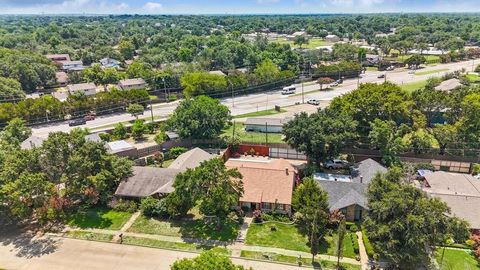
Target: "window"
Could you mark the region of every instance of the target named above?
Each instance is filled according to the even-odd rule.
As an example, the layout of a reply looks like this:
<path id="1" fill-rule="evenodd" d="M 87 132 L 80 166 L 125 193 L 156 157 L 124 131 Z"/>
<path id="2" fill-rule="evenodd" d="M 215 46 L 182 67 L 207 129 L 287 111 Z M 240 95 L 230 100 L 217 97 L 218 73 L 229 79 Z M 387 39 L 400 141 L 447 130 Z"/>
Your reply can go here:
<path id="1" fill-rule="evenodd" d="M 262 208 L 265 209 L 270 209 L 271 207 L 270 208 L 270 203 L 263 202 L 262 204 Z"/>

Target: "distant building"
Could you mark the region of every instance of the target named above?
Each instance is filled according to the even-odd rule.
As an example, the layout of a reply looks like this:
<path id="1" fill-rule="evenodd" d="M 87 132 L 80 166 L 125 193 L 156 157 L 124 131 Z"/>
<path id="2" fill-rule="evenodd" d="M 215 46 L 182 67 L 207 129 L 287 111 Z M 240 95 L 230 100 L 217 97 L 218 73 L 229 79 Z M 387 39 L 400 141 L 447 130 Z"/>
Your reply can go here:
<path id="1" fill-rule="evenodd" d="M 340 39 L 337 35 L 331 34 L 330 34 L 326 36 L 325 39 L 326 41 L 331 43 L 335 43 L 340 41 Z"/>
<path id="2" fill-rule="evenodd" d="M 245 130 L 248 131 L 264 132 L 273 133 L 281 133 L 283 128 L 284 124 L 291 120 L 290 118 L 283 118 L 285 119 L 277 118 L 248 118 L 245 122 Z"/>
<path id="3" fill-rule="evenodd" d="M 119 68 L 120 66 L 120 62 L 117 60 L 110 58 L 104 58 L 100 60 L 100 63 L 103 68 Z"/>
<path id="4" fill-rule="evenodd" d="M 71 94 L 78 93 L 82 93 L 87 96 L 92 96 L 96 94 L 96 90 L 97 88 L 95 84 L 93 83 L 82 83 L 80 84 L 76 84 L 68 85 L 67 88 L 69 93 Z"/>
<path id="5" fill-rule="evenodd" d="M 120 89 L 124 90 L 141 89 L 145 89 L 147 86 L 146 82 L 141 78 L 137 78 L 133 79 L 129 79 L 121 80 L 120 81 L 118 85 Z"/>
<path id="6" fill-rule="evenodd" d="M 56 99 L 62 102 L 66 101 L 69 95 L 69 92 L 67 91 L 55 91 L 57 92 L 52 92 L 51 95 Z"/>
<path id="7" fill-rule="evenodd" d="M 49 54 L 45 56 L 47 57 L 47 58 L 54 62 L 67 61 L 71 61 L 69 54 Z"/>
<path id="8" fill-rule="evenodd" d="M 462 85 L 459 79 L 453 78 L 442 82 L 437 86 L 436 85 L 435 90 L 449 92 L 457 88 L 458 87 L 462 86 Z"/>
<path id="9" fill-rule="evenodd" d="M 58 63 L 62 64 L 61 65 L 61 69 L 68 72 L 75 71 L 80 71 L 85 69 L 85 66 L 84 66 L 82 61 L 62 61 Z"/>

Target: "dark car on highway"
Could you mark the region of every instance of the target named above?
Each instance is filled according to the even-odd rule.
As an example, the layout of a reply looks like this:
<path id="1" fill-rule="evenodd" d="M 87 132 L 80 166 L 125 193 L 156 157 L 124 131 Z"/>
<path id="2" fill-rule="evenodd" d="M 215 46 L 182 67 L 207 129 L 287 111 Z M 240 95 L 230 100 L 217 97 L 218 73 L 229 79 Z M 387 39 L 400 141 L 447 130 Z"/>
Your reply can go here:
<path id="1" fill-rule="evenodd" d="M 69 122 L 69 126 L 75 126 L 82 125 L 86 124 L 86 120 L 83 118 L 77 118 L 79 119 L 74 119 L 70 121 Z"/>

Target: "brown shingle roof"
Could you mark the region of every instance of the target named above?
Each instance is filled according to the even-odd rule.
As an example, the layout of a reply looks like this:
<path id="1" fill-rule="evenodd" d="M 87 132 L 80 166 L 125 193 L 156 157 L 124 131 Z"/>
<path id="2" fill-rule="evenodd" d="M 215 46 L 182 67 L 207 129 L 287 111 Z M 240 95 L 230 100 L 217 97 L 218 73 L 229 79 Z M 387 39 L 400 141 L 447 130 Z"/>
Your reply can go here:
<path id="1" fill-rule="evenodd" d="M 240 200 L 243 202 L 249 202 L 262 203 L 260 202 L 287 204 L 291 204 L 294 184 L 295 172 L 294 168 L 289 162 L 282 159 L 278 159 L 268 163 L 262 162 L 235 160 L 228 160 L 225 165 L 230 168 L 237 168 L 244 178 L 242 180 L 244 188 L 244 193 Z"/>
<path id="2" fill-rule="evenodd" d="M 184 171 L 188 169 L 189 168 L 193 169 L 200 165 L 203 161 L 209 160 L 213 158 L 213 156 L 207 152 L 197 147 L 186 152 L 177 157 L 171 164 L 168 168 L 175 169 L 176 169 Z"/>
<path id="3" fill-rule="evenodd" d="M 115 193 L 116 196 L 126 197 L 141 198 L 153 195 L 157 193 L 170 193 L 173 189 L 172 184 L 177 174 L 181 172 L 180 170 L 167 168 L 145 167 L 133 166 L 133 175 L 120 183 Z"/>

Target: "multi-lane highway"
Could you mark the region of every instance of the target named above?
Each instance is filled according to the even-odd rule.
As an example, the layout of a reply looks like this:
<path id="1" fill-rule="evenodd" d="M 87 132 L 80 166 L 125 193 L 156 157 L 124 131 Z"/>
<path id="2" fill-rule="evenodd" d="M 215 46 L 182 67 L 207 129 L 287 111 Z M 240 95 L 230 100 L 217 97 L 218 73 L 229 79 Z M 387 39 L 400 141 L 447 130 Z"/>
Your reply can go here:
<path id="1" fill-rule="evenodd" d="M 272 108 L 276 105 L 283 106 L 293 105 L 298 102 L 302 103 L 302 95 L 298 95 L 302 88 L 300 84 L 297 87 L 297 95 L 282 95 L 280 89 L 274 89 L 271 91 L 263 93 L 259 93 L 231 98 L 226 98 L 221 100 L 222 103 L 229 107 L 233 115 L 242 114 Z M 386 72 L 386 74 L 387 80 L 400 85 L 425 80 L 431 77 L 437 77 L 449 72 L 463 69 L 471 70 L 474 65 L 473 61 L 465 61 L 456 63 L 442 64 L 427 67 L 418 71 L 422 73 L 431 71 L 432 73 L 421 75 L 413 74 L 408 70 L 396 70 Z M 345 80 L 344 83 L 332 90 L 324 91 L 314 91 L 320 88 L 318 84 L 308 83 L 304 83 L 303 90 L 305 94 L 303 99 L 305 102 L 310 99 L 325 100 L 330 100 L 334 98 L 357 88 L 358 83 L 382 82 L 386 79 L 379 79 L 377 76 L 385 72 L 373 71 L 368 71 L 359 79 L 353 79 Z M 120 122 L 130 121 L 134 119 L 129 113 L 116 114 L 101 116 L 94 120 L 89 122 L 81 127 L 97 130 L 110 127 L 114 124 Z M 33 127 L 33 134 L 37 136 L 44 137 L 48 136 L 48 132 L 63 131 L 68 132 L 71 128 L 66 121 L 62 122 L 38 126 Z M 172 113 L 178 104 L 178 101 L 173 103 L 153 105 L 153 113 L 156 118 L 165 118 Z M 150 115 L 150 111 L 145 111 L 145 117 Z"/>

